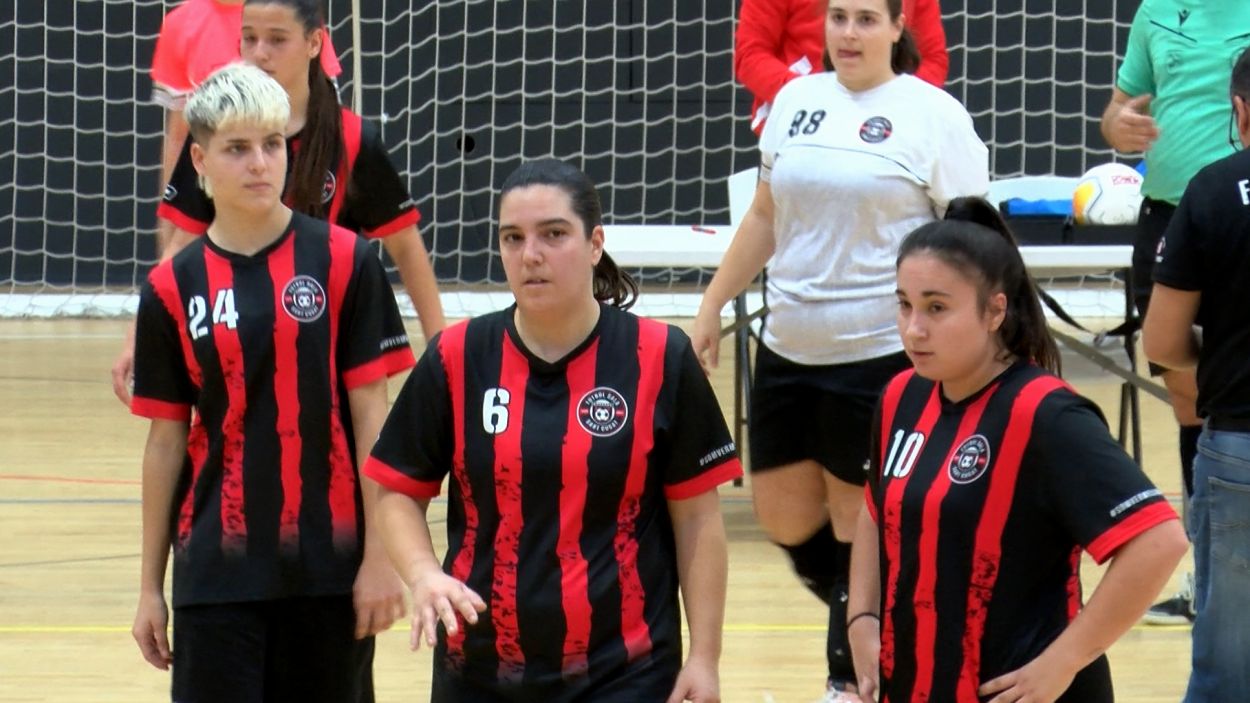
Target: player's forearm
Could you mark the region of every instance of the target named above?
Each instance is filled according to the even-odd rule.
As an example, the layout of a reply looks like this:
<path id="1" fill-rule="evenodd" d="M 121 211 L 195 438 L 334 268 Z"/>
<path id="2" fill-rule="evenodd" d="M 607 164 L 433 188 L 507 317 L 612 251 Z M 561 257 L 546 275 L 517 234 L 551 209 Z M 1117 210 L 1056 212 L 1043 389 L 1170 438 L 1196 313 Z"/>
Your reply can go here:
<path id="1" fill-rule="evenodd" d="M 1068 663 L 1072 671 L 1079 671 L 1101 655 L 1139 619 L 1160 592 L 1187 549 L 1187 541 L 1178 520 L 1170 520 L 1148 529 L 1120 548 L 1086 605 L 1060 636 L 1040 655 L 1057 657 Z"/>
<path id="2" fill-rule="evenodd" d="M 178 480 L 186 454 L 187 438 L 187 425 L 183 422 L 157 419 L 152 421 L 145 448 L 142 466 L 142 533 L 140 586 L 141 592 L 162 594 L 171 542 L 171 520 Z"/>
<path id="3" fill-rule="evenodd" d="M 362 467 L 372 450 L 374 442 L 379 435 L 387 414 L 387 382 L 384 378 L 348 391 L 349 404 L 351 409 L 353 430 L 356 439 L 357 467 Z M 361 480 L 362 501 L 365 515 L 365 538 L 366 554 L 381 553 L 383 546 L 377 525 L 376 513 L 380 487 L 376 482 L 362 475 Z"/>
<path id="4" fill-rule="evenodd" d="M 714 663 L 718 662 L 721 652 L 728 569 L 727 541 L 717 493 L 714 489 L 691 499 L 670 502 L 676 546 L 679 580 L 690 633 L 690 657 Z"/>
<path id="5" fill-rule="evenodd" d="M 380 486 L 377 506 L 378 522 L 385 547 L 394 567 L 409 588 L 413 588 L 431 569 L 441 572 L 441 566 L 434 549 L 427 519 L 429 499 L 416 499 Z"/>
<path id="6" fill-rule="evenodd" d="M 189 133 L 189 127 L 181 110 L 173 110 L 165 109 L 165 131 L 162 152 L 162 171 L 161 186 L 162 190 L 169 181 L 180 156 Z"/>
<path id="7" fill-rule="evenodd" d="M 881 598 L 879 540 L 877 526 L 866 509 L 862 509 L 859 515 L 852 550 L 849 596 L 847 610 L 849 618 L 865 612 L 879 615 Z"/>
<path id="8" fill-rule="evenodd" d="M 704 293 L 700 308 L 715 310 L 719 313 L 729 301 L 745 290 L 762 270 L 775 250 L 771 204 L 764 210 L 753 205 L 744 217 L 717 270 Z M 756 202 L 762 197 L 757 188 Z M 771 199 L 770 193 L 766 196 Z"/>
<path id="9" fill-rule="evenodd" d="M 383 243 L 399 271 L 400 277 L 418 315 L 424 337 L 427 341 L 444 328 L 445 320 L 435 276 L 428 252 L 417 228 L 413 226 L 384 238 Z"/>

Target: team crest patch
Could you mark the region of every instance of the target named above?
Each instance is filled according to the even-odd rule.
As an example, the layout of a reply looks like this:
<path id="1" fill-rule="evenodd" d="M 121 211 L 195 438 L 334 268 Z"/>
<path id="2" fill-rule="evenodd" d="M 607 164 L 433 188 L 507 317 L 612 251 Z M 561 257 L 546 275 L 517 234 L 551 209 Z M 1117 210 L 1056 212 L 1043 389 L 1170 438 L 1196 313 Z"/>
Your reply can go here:
<path id="1" fill-rule="evenodd" d="M 620 431 L 628 418 L 628 408 L 624 397 L 616 390 L 606 387 L 598 387 L 585 394 L 579 402 L 577 410 L 579 423 L 587 432 L 595 436 L 604 437 L 613 435 Z"/>
<path id="2" fill-rule="evenodd" d="M 948 466 L 949 479 L 954 483 L 961 484 L 968 484 L 978 479 L 985 474 L 990 462 L 991 454 L 988 440 L 983 436 L 978 434 L 970 437 L 963 441 L 955 451 Z"/>
<path id="3" fill-rule="evenodd" d="M 322 200 L 323 204 L 328 203 L 332 200 L 336 192 L 337 186 L 337 179 L 333 172 L 327 169 L 323 183 Z"/>
<path id="4" fill-rule="evenodd" d="M 866 120 L 861 126 L 859 130 L 859 135 L 862 140 L 868 143 L 881 143 L 892 135 L 892 123 L 886 117 L 880 116 L 874 116 Z"/>
<path id="5" fill-rule="evenodd" d="M 178 196 L 178 190 L 172 183 L 168 183 L 164 188 L 163 195 L 163 199 L 167 202 L 171 202 Z"/>
<path id="6" fill-rule="evenodd" d="M 324 312 L 326 308 L 326 294 L 320 283 L 315 279 L 306 275 L 298 275 L 290 280 L 283 289 L 282 302 L 283 306 L 288 315 L 299 322 L 311 322 L 317 320 Z"/>

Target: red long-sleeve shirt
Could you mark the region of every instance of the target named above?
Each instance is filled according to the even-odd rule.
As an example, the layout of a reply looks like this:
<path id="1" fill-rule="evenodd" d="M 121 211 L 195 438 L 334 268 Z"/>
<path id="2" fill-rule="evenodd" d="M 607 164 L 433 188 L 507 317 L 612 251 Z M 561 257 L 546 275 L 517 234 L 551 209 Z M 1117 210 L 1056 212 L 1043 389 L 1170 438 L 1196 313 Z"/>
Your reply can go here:
<path id="1" fill-rule="evenodd" d="M 734 68 L 736 78 L 754 95 L 751 117 L 752 128 L 757 134 L 761 132 L 772 100 L 783 85 L 795 77 L 823 70 L 825 0 L 742 0 L 735 40 Z M 903 0 L 903 11 L 907 27 L 919 49 L 921 60 L 916 76 L 938 87 L 944 85 L 949 65 L 945 37 L 938 0 Z"/>

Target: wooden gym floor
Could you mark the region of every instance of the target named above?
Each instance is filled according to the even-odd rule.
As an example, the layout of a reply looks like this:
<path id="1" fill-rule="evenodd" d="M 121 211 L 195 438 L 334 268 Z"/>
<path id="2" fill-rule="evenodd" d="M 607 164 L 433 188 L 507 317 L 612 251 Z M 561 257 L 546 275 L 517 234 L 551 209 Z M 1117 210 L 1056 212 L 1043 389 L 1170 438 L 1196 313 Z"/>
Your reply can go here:
<path id="1" fill-rule="evenodd" d="M 139 469 L 147 422 L 129 415 L 112 395 L 108 374 L 128 322 L 117 320 L 0 321 L 0 701 L 56 701 L 60 703 L 168 701 L 169 676 L 146 665 L 129 635 L 138 581 L 140 528 Z M 722 489 L 724 512 L 730 540 L 730 578 L 721 679 L 723 700 L 729 703 L 816 701 L 823 692 L 825 619 L 818 602 L 796 583 L 783 556 L 754 525 L 748 487 Z M 1190 665 L 1188 627 L 1135 627 L 1110 651 L 1119 701 L 1131 703 L 1174 703 L 1181 698 Z M 408 652 L 406 620 L 379 637 L 375 669 L 379 703 L 428 700 L 430 654 Z M 1175 426 L 1167 406 L 1143 395 L 1145 470 L 1174 499 L 1179 489 Z M 1069 380 L 1114 418 L 1119 389 L 1107 375 L 1073 357 L 1066 357 Z M 713 378 L 724 407 L 733 408 L 727 363 Z M 1084 574 L 1087 594 L 1096 582 L 1100 571 L 1087 557 Z M 1177 575 L 1165 595 L 1180 583 Z"/>

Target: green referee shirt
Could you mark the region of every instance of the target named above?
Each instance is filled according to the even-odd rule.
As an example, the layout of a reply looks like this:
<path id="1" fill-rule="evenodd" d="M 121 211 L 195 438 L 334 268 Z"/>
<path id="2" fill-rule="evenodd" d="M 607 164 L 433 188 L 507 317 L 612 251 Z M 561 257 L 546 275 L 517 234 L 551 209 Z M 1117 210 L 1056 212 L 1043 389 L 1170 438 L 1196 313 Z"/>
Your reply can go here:
<path id="1" fill-rule="evenodd" d="M 1131 26 L 1126 54 L 1117 76 L 1117 87 L 1131 97 L 1147 93 L 1155 95 L 1149 108 L 1161 131 L 1159 139 L 1146 154 L 1147 170 L 1141 192 L 1148 197 L 1177 204 L 1191 178 L 1202 167 L 1233 152 L 1228 141 L 1231 108 L 1229 84 L 1233 62 L 1250 43 L 1250 0 L 1143 0 Z"/>

